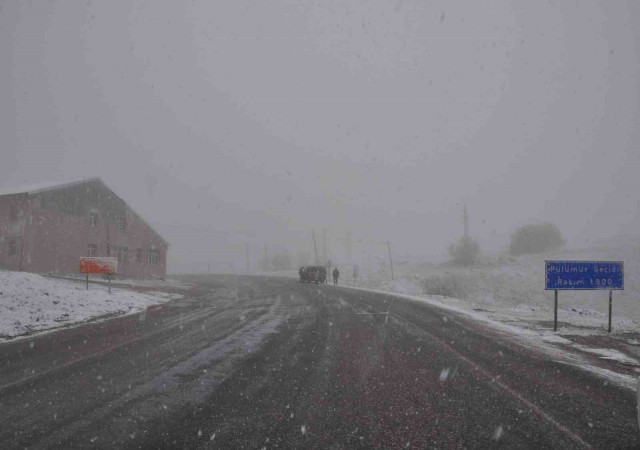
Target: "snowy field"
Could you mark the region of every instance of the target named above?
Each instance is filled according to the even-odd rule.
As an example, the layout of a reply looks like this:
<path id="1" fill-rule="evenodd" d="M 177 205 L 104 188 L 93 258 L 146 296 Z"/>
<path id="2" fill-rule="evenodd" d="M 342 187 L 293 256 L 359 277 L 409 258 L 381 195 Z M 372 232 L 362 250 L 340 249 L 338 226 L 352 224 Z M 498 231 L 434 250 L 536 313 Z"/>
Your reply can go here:
<path id="1" fill-rule="evenodd" d="M 89 289 L 77 282 L 48 278 L 35 274 L 0 270 L 0 341 L 60 327 L 113 316 L 138 312 L 152 305 L 166 302 L 182 296 L 160 292 L 140 293 L 122 289 L 114 289 L 110 295 L 106 286 L 90 284 Z"/>
<path id="2" fill-rule="evenodd" d="M 568 249 L 516 258 L 505 256 L 485 259 L 473 267 L 455 267 L 444 264 L 408 264 L 397 268 L 395 281 L 372 276 L 362 279 L 358 286 L 427 298 L 451 306 L 478 313 L 492 319 L 534 329 L 548 329 L 553 326 L 553 314 L 554 292 L 544 290 L 545 281 L 544 262 L 548 259 L 583 260 L 624 260 L 624 272 L 625 290 L 613 292 L 613 332 L 618 334 L 631 332 L 640 334 L 640 238 L 615 240 L 596 244 L 580 249 Z M 608 317 L 608 291 L 560 291 L 558 305 L 559 333 L 577 335 L 606 333 Z"/>

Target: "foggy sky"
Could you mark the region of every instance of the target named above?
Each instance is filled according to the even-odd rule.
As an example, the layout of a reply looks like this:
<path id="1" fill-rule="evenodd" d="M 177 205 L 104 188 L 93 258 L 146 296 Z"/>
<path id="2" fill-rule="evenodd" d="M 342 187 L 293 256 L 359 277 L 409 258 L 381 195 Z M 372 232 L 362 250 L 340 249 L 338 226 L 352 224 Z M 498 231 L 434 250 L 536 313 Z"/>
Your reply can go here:
<path id="1" fill-rule="evenodd" d="M 555 222 L 572 244 L 618 234 L 639 234 L 640 169 L 640 5 L 634 1 L 464 2 L 436 1 L 258 1 L 232 2 L 190 1 L 0 1 L 0 187 L 99 176 L 170 241 L 169 271 L 193 270 L 193 265 L 205 262 L 244 268 L 244 243 L 249 243 L 254 264 L 265 244 L 292 252 L 310 251 L 310 231 L 327 229 L 331 257 L 346 260 L 341 240 L 349 231 L 364 242 L 353 252 L 384 256 L 386 240 L 392 241 L 394 254 L 430 258 L 445 254 L 447 245 L 462 234 L 461 210 L 466 203 L 471 217 L 471 233 L 485 251 L 503 251 L 514 228 L 529 222 Z"/>

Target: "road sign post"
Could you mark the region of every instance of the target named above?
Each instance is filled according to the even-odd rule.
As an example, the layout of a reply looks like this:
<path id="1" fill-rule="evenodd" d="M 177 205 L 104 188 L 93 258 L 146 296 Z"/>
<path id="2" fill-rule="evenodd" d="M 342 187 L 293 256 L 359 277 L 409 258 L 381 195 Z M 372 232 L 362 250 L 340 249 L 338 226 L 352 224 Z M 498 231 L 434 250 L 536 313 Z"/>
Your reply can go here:
<path id="1" fill-rule="evenodd" d="M 612 290 L 610 290 L 609 293 L 609 313 L 608 328 L 608 332 L 610 333 L 612 329 Z"/>
<path id="2" fill-rule="evenodd" d="M 558 291 L 556 290 L 554 290 L 554 331 L 557 331 L 557 317 L 558 299 Z"/>
<path id="3" fill-rule="evenodd" d="M 117 273 L 117 258 L 113 257 L 80 257 L 80 273 L 86 274 L 86 288 L 88 291 L 89 277 L 89 273 L 99 273 L 108 275 L 109 293 L 111 293 L 111 276 Z"/>
<path id="4" fill-rule="evenodd" d="M 546 275 L 545 290 L 554 290 L 554 331 L 557 331 L 558 290 L 609 290 L 609 307 L 608 332 L 612 331 L 612 290 L 624 290 L 624 262 L 620 261 L 545 261 L 545 271 Z"/>

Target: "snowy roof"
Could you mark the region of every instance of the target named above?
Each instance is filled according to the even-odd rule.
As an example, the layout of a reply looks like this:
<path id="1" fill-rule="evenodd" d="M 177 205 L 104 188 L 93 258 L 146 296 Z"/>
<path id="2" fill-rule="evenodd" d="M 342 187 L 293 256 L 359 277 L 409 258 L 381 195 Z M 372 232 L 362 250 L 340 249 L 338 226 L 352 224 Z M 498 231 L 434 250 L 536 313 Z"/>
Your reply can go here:
<path id="1" fill-rule="evenodd" d="M 117 193 L 103 182 L 99 177 L 93 177 L 64 182 L 50 183 L 41 183 L 9 188 L 0 188 L 0 197 L 10 195 L 26 194 L 31 195 L 43 192 L 56 190 L 66 188 L 85 183 L 94 182 L 99 182 L 112 192 L 119 197 Z M 139 219 L 144 223 L 168 246 L 169 242 L 165 239 L 146 221 L 136 212 L 129 206 L 129 210 Z"/>
<path id="2" fill-rule="evenodd" d="M 63 182 L 54 182 L 33 184 L 14 187 L 0 188 L 0 196 L 22 194 L 35 194 L 41 192 L 54 190 L 71 187 L 75 185 L 88 182 L 99 181 L 100 179 L 96 177 L 92 178 L 86 178 Z"/>

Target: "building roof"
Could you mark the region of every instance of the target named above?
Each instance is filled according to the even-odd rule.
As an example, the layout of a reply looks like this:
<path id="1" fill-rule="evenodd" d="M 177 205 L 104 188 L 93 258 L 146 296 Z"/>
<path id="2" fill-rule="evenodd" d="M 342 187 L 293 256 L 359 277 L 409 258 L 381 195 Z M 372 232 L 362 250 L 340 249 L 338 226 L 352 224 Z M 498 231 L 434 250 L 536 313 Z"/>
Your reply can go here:
<path id="1" fill-rule="evenodd" d="M 50 183 L 41 183 L 16 187 L 10 188 L 0 188 L 0 197 L 4 196 L 24 194 L 29 195 L 34 195 L 43 192 L 52 191 L 67 188 L 86 183 L 94 182 L 98 182 L 115 194 L 118 198 L 119 196 L 123 202 L 128 205 L 116 192 L 98 177 L 93 177 L 64 182 Z M 168 241 L 161 236 L 152 226 L 130 207 L 129 210 L 153 232 L 168 246 L 170 245 Z"/>
<path id="2" fill-rule="evenodd" d="M 71 187 L 80 184 L 97 181 L 101 181 L 100 178 L 95 177 L 91 178 L 86 178 L 63 182 L 57 182 L 41 183 L 12 187 L 0 188 L 0 196 L 23 194 L 27 194 L 32 195 L 40 192 L 56 190 Z"/>

